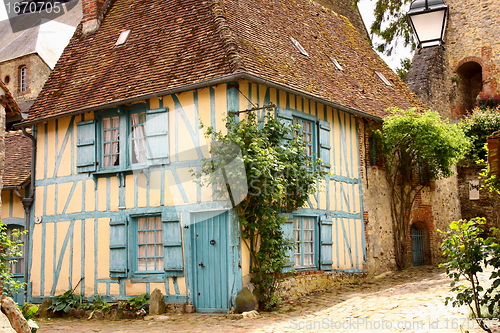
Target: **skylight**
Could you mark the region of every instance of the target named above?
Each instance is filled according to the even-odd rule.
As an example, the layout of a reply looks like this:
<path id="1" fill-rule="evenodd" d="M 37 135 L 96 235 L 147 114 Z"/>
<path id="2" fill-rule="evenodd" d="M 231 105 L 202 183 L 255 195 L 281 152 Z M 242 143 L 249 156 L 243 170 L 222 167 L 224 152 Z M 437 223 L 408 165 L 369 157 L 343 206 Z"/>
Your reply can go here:
<path id="1" fill-rule="evenodd" d="M 291 37 L 290 38 L 291 40 L 294 45 L 300 53 L 306 56 L 309 56 L 308 52 L 306 51 L 298 41 Z"/>
<path id="2" fill-rule="evenodd" d="M 127 39 L 130 32 L 130 30 L 125 30 L 127 31 L 122 31 L 119 36 L 117 42 L 116 40 L 115 46 L 119 46 L 125 43 Z"/>
<path id="3" fill-rule="evenodd" d="M 333 63 L 338 70 L 343 71 L 343 67 L 340 64 L 336 59 L 330 57 L 331 62 Z"/>
<path id="4" fill-rule="evenodd" d="M 377 71 L 375 71 L 376 75 L 378 76 L 380 80 L 388 86 L 393 86 L 393 84 L 381 73 Z"/>

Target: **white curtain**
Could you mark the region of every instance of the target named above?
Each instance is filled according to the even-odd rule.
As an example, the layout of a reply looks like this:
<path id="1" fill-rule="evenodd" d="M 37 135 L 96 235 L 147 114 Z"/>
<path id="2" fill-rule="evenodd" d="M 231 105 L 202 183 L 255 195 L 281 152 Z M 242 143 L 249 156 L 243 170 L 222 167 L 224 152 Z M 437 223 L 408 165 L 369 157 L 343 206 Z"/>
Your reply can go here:
<path id="1" fill-rule="evenodd" d="M 146 142 L 145 119 L 145 113 L 137 113 L 131 115 L 132 129 L 132 140 L 134 159 L 133 157 L 132 161 L 141 164 L 146 164 L 147 160 L 146 153 Z"/>

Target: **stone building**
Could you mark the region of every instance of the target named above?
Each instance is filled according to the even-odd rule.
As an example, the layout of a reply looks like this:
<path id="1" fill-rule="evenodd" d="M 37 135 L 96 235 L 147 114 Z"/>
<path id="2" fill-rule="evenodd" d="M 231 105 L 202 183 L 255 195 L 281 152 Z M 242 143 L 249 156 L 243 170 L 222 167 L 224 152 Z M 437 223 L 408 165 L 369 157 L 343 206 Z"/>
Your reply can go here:
<path id="1" fill-rule="evenodd" d="M 444 0 L 449 7 L 449 18 L 445 38 L 445 48 L 433 47 L 422 50 L 420 54 L 415 54 L 412 67 L 408 75 L 407 83 L 411 90 L 430 108 L 439 112 L 443 116 L 457 121 L 477 105 L 497 105 L 500 97 L 500 45 L 498 41 L 500 34 L 500 2 L 494 1 Z M 461 214 L 463 218 L 469 219 L 476 216 L 486 216 L 492 225 L 498 226 L 498 215 L 499 207 L 497 198 L 482 189 L 477 196 L 479 180 L 478 175 L 483 166 L 458 167 L 457 189 L 461 202 Z"/>
<path id="2" fill-rule="evenodd" d="M 68 10 L 64 15 L 60 15 L 53 18 L 37 13 L 23 14 L 7 20 L 0 21 L 0 70 L 0 78 L 4 83 L 18 103 L 22 113 L 27 113 L 34 100 L 38 95 L 64 49 L 81 19 L 81 4 L 79 0 L 73 0 L 66 5 Z M 14 122 L 20 121 L 20 118 L 10 120 Z"/>

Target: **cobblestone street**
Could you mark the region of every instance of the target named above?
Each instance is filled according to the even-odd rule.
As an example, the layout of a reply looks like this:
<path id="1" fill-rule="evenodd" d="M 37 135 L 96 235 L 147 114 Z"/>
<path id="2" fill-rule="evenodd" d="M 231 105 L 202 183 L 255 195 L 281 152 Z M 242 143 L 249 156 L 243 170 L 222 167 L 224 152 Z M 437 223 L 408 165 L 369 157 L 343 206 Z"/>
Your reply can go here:
<path id="1" fill-rule="evenodd" d="M 284 304 L 279 312 L 264 313 L 258 318 L 253 319 L 231 320 L 224 314 L 169 314 L 155 318 L 148 317 L 144 320 L 103 321 L 91 320 L 67 320 L 61 319 L 39 320 L 40 328 L 38 333 L 65 332 L 111 332 L 115 333 L 144 332 L 154 333 L 159 332 L 329 332 L 461 332 L 461 326 L 472 333 L 482 332 L 474 321 L 468 319 L 468 309 L 445 306 L 444 300 L 449 294 L 449 282 L 442 269 L 427 266 L 420 268 L 414 268 L 401 272 L 391 273 L 383 277 L 355 285 L 345 286 L 331 292 L 307 297 L 295 302 Z"/>

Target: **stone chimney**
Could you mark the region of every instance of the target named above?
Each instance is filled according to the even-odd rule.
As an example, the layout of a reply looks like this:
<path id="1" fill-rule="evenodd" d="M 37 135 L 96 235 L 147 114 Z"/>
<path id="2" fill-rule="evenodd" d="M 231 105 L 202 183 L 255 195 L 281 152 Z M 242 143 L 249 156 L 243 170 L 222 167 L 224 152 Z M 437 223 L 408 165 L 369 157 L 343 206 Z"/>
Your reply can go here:
<path id="1" fill-rule="evenodd" d="M 111 2 L 111 0 L 82 0 L 82 9 L 83 13 L 82 22 L 83 26 L 82 30 L 84 34 L 90 33 L 96 31 L 99 27 L 104 16 L 105 12 L 107 8 Z"/>

